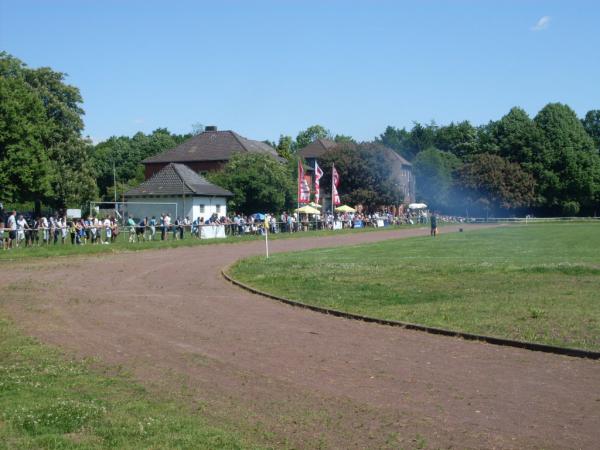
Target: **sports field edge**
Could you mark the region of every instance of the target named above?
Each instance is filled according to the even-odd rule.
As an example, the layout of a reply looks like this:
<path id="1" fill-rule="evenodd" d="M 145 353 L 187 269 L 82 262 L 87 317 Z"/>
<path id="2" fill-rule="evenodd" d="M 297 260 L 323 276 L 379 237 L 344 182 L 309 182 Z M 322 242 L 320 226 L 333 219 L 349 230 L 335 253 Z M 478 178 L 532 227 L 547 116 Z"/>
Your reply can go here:
<path id="1" fill-rule="evenodd" d="M 528 350 L 596 360 L 600 360 L 600 352 L 567 347 L 562 347 L 526 341 L 515 340 L 493 336 L 476 334 L 406 322 L 376 318 L 313 305 L 290 299 L 262 291 L 233 278 L 229 273 L 231 267 L 244 258 L 242 258 L 221 269 L 221 275 L 229 282 L 254 294 L 292 306 L 306 309 L 320 313 L 348 319 L 413 330 L 450 337 L 454 337 L 483 342 L 494 345 L 514 347 Z"/>

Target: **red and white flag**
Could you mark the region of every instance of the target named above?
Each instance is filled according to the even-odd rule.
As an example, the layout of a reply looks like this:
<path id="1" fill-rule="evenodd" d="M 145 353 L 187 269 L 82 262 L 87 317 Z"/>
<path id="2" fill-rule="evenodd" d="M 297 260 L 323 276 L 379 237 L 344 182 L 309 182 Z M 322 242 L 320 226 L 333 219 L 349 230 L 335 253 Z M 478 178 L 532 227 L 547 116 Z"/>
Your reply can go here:
<path id="1" fill-rule="evenodd" d="M 333 164 L 332 167 L 332 201 L 335 207 L 341 204 L 341 202 L 337 189 L 340 183 L 340 178 L 338 173 Z"/>
<path id="2" fill-rule="evenodd" d="M 320 199 L 320 179 L 323 177 L 324 173 L 320 167 L 318 165 L 316 161 L 315 162 L 315 182 L 314 180 L 315 186 L 315 198 L 314 202 L 318 204 Z"/>
<path id="3" fill-rule="evenodd" d="M 300 161 L 298 161 L 298 203 L 306 203 L 310 202 L 310 186 L 307 180 L 306 180 L 303 167 Z"/>

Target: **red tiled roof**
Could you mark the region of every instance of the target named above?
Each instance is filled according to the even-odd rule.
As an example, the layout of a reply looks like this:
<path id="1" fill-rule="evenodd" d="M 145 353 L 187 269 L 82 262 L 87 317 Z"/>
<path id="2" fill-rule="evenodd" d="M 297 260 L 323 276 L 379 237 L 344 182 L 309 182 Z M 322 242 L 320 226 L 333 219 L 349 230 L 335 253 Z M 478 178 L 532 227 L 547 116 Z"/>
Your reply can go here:
<path id="1" fill-rule="evenodd" d="M 210 161 L 228 161 L 235 153 L 242 152 L 265 153 L 278 158 L 276 150 L 263 142 L 251 140 L 243 137 L 232 131 L 229 130 L 225 131 L 205 131 L 189 139 L 178 146 L 172 149 L 145 159 L 142 163 L 185 162 Z"/>

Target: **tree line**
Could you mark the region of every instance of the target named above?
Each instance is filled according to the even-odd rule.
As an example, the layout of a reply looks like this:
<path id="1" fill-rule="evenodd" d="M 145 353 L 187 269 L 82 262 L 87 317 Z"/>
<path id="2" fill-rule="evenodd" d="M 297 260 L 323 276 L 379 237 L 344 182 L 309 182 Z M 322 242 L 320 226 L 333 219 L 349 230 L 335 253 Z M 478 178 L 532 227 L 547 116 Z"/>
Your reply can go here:
<path id="1" fill-rule="evenodd" d="M 417 181 L 417 197 L 436 210 L 460 214 L 510 214 L 532 212 L 542 215 L 596 215 L 600 201 L 600 110 L 589 111 L 581 121 L 569 106 L 550 102 L 533 119 L 521 108 L 515 107 L 499 120 L 475 127 L 467 121 L 444 125 L 415 123 L 410 129 L 388 126 L 381 135 L 369 142 L 357 142 L 350 136 L 333 134 L 320 124 L 299 132 L 296 137 L 281 135 L 277 141 L 269 142 L 289 164 L 275 164 L 263 155 L 237 155 L 222 172 L 210 175 L 211 180 L 234 192 L 232 207 L 246 213 L 259 209 L 278 211 L 295 205 L 297 151 L 319 138 L 334 140 L 338 145 L 320 160 L 326 174 L 322 181 L 325 192 L 330 182 L 330 168 L 334 162 L 341 176 L 340 192 L 344 202 L 364 205 L 368 208 L 398 203 L 403 200 L 391 172 L 389 148 L 411 162 Z M 199 126 L 189 134 L 175 134 L 162 127 L 148 134 L 138 133 L 132 137 L 114 136 L 96 145 L 83 136 L 83 100 L 78 88 L 66 83 L 66 75 L 46 67 L 34 69 L 5 52 L 0 52 L 0 201 L 6 204 L 34 204 L 37 210 L 43 205 L 54 209 L 84 206 L 91 200 L 111 200 L 115 197 L 114 177 L 118 196 L 144 179 L 142 160 L 176 146 L 201 130 Z"/>
<path id="2" fill-rule="evenodd" d="M 568 105 L 557 103 L 548 103 L 532 119 L 522 108 L 514 107 L 500 119 L 476 128 L 466 121 L 443 126 L 416 123 L 411 130 L 388 127 L 377 140 L 412 161 L 417 179 L 417 191 L 435 208 L 464 212 L 469 206 L 475 210 L 500 213 L 523 211 L 531 211 L 543 215 L 597 215 L 600 198 L 600 110 L 590 110 L 581 121 Z"/>

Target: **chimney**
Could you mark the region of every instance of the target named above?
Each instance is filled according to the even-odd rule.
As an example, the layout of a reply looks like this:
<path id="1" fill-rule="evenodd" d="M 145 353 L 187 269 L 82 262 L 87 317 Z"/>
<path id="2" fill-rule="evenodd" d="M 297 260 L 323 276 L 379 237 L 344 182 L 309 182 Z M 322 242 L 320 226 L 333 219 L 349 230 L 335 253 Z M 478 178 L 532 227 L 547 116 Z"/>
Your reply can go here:
<path id="1" fill-rule="evenodd" d="M 213 125 L 209 126 L 206 126 L 205 128 L 205 132 L 209 132 L 210 131 L 214 132 L 217 131 L 217 126 Z"/>

